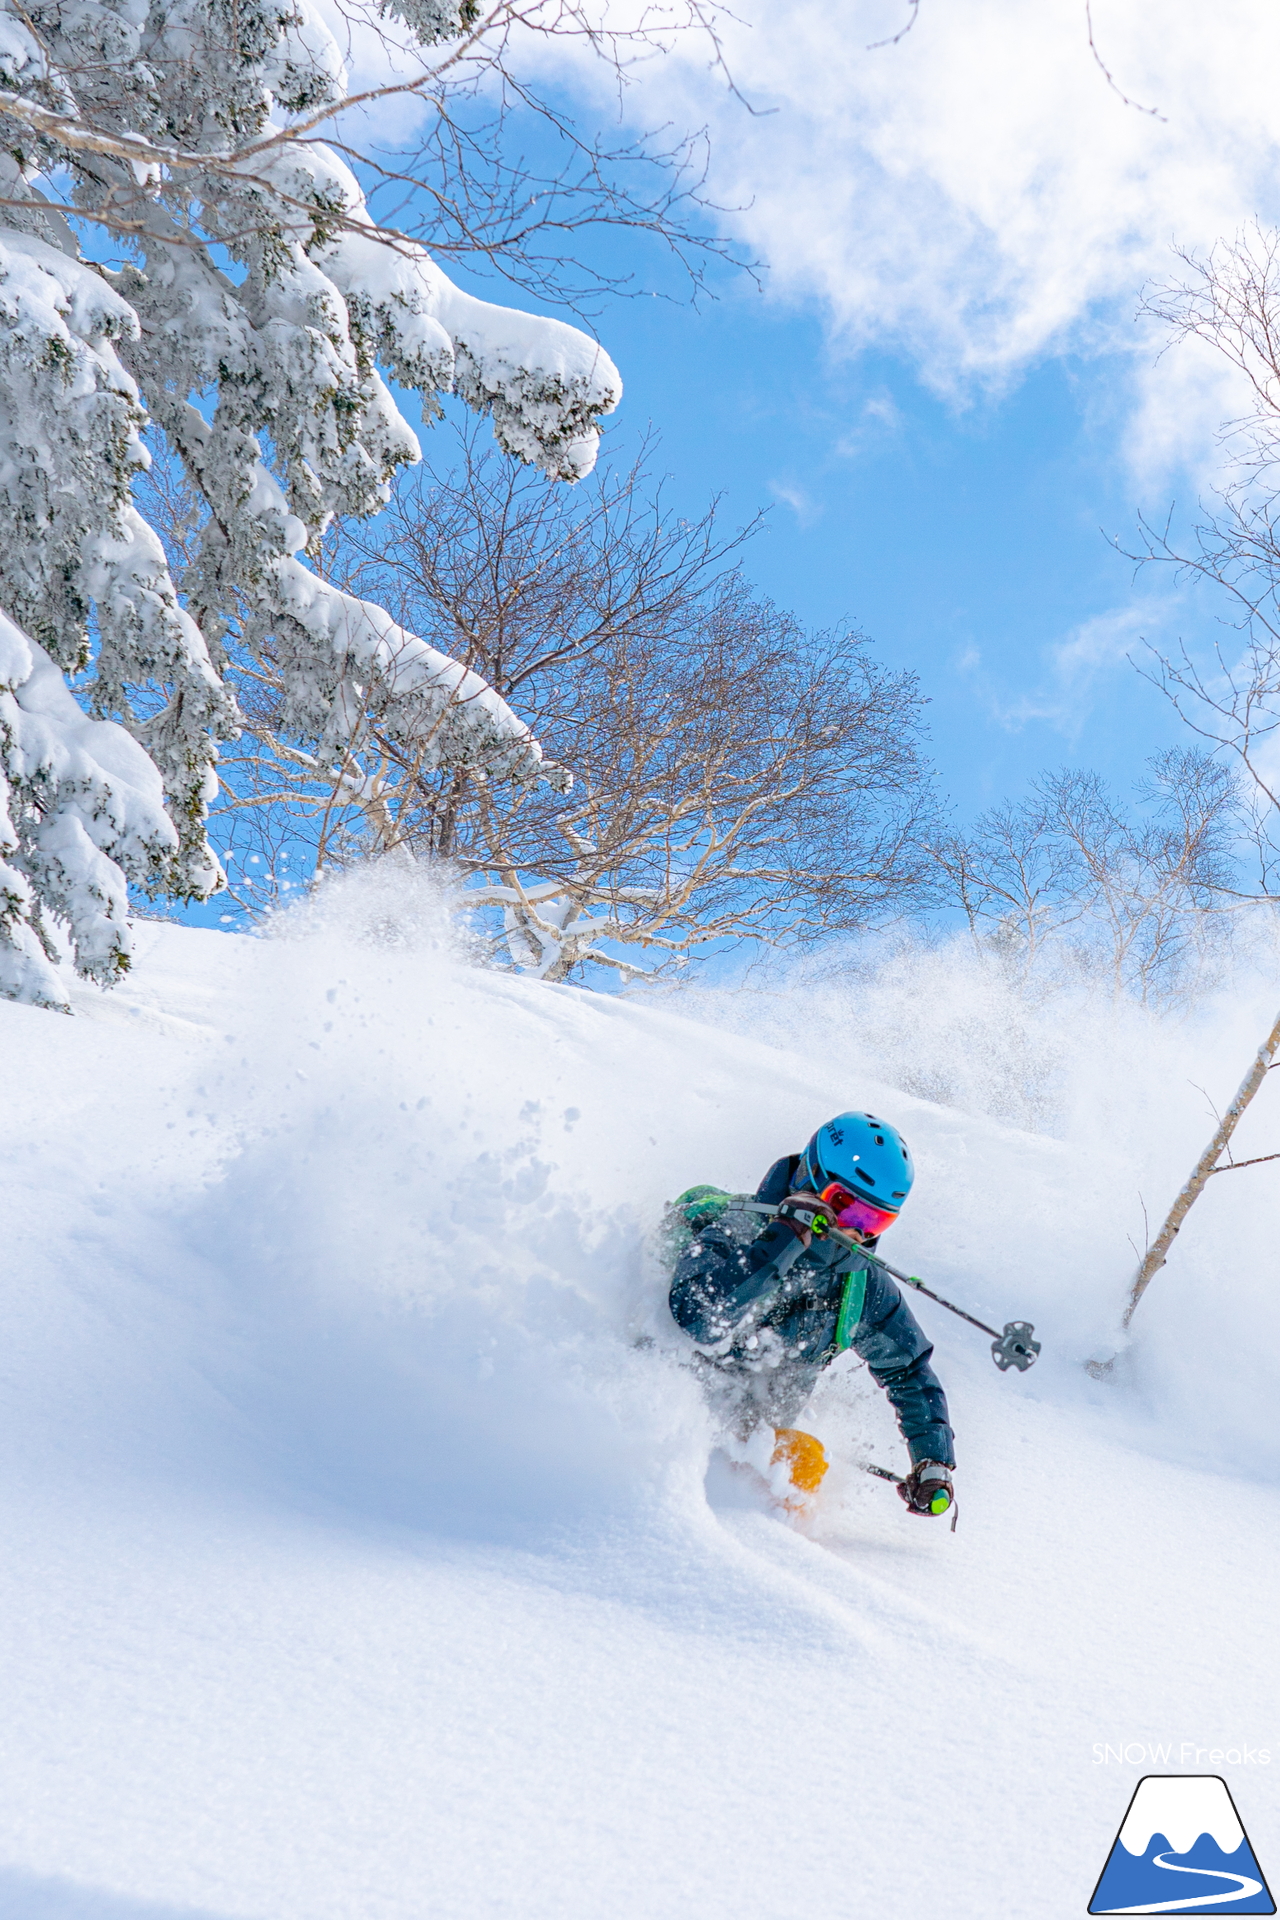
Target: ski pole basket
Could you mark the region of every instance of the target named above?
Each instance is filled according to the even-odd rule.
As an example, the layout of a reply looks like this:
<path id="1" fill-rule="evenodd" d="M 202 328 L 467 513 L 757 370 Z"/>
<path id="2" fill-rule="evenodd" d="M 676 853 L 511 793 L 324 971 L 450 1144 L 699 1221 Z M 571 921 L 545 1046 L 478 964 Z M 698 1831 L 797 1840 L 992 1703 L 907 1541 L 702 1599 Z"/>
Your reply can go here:
<path id="1" fill-rule="evenodd" d="M 1004 1372 L 1013 1367 L 1025 1372 L 1034 1363 L 1041 1350 L 1041 1343 L 1033 1339 L 1034 1327 L 1030 1322 L 1016 1321 L 1005 1325 L 1003 1335 L 993 1340 L 991 1350 L 995 1364 Z"/>

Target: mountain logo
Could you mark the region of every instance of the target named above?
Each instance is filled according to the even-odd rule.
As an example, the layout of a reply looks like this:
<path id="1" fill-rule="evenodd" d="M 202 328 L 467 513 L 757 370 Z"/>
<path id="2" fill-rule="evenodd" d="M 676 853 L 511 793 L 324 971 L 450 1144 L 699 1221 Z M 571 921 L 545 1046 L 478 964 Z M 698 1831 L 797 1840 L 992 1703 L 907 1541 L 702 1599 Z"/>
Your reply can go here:
<path id="1" fill-rule="evenodd" d="M 1218 1776 L 1145 1776 L 1138 1783 L 1087 1910 L 1089 1914 L 1275 1915 L 1276 1908 L 1224 1780 Z"/>

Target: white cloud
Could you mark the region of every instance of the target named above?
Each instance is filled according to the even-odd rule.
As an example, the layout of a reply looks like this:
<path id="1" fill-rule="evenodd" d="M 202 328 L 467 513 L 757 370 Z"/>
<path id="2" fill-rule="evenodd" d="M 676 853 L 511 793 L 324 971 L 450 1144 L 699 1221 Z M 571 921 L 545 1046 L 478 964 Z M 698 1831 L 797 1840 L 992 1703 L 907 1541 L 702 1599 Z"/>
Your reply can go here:
<path id="1" fill-rule="evenodd" d="M 854 459 L 873 446 L 881 446 L 890 439 L 901 435 L 904 429 L 904 417 L 896 402 L 886 389 L 880 388 L 865 400 L 849 427 L 834 440 L 833 453 L 842 458 Z"/>
<path id="2" fill-rule="evenodd" d="M 1012 732 L 1032 722 L 1048 723 L 1074 747 L 1091 716 L 1093 694 L 1126 658 L 1142 659 L 1146 640 L 1156 644 L 1166 636 L 1183 602 L 1177 594 L 1152 593 L 1108 610 L 1081 623 L 1042 650 L 1043 672 L 1037 684 L 1013 696 L 992 677 L 983 689 L 992 718 Z M 977 661 L 962 663 L 976 669 Z"/>
<path id="3" fill-rule="evenodd" d="M 769 490 L 776 500 L 793 511 L 801 525 L 806 526 L 814 520 L 819 510 L 809 493 L 802 487 L 790 481 L 777 479 L 769 482 Z"/>
<path id="4" fill-rule="evenodd" d="M 1096 676 L 1130 655 L 1143 640 L 1165 625 L 1171 603 L 1149 599 L 1109 610 L 1074 627 L 1069 634 L 1049 647 L 1049 656 L 1054 677 L 1065 696 L 1078 696 Z"/>
<path id="5" fill-rule="evenodd" d="M 1153 367 L 1158 341 L 1132 320 L 1144 282 L 1169 272 L 1171 241 L 1202 247 L 1255 215 L 1280 218 L 1280 11 L 1265 0 L 1233 0 L 1209 9 L 1199 0 L 1094 0 L 1096 42 L 1118 84 L 1133 100 L 1158 106 L 1161 119 L 1122 103 L 1091 55 L 1082 0 L 923 0 L 915 28 L 895 47 L 867 48 L 906 20 L 906 10 L 867 0 L 742 1 L 754 24 L 723 23 L 728 66 L 756 114 L 728 94 L 693 37 L 641 70 L 627 106 L 636 124 L 710 125 L 714 146 L 711 192 L 720 205 L 742 208 L 723 222 L 767 259 L 774 296 L 822 306 L 837 346 L 886 345 L 903 350 L 933 387 L 955 397 L 1013 378 L 1034 359 L 1064 349 L 1131 357 L 1133 417 L 1127 451 L 1138 470 L 1151 476 L 1188 459 L 1202 462 L 1215 422 L 1235 404 L 1210 354 L 1172 354 Z"/>
<path id="6" fill-rule="evenodd" d="M 902 417 L 899 409 L 892 397 L 887 392 L 881 391 L 867 400 L 862 409 L 864 418 L 875 422 L 893 431 L 899 430 L 902 424 Z"/>
<path id="7" fill-rule="evenodd" d="M 430 57 L 423 54 L 401 22 L 381 12 L 375 0 L 309 0 L 337 44 L 346 65 L 349 91 L 357 95 L 369 90 L 405 84 L 421 75 Z M 358 145 L 375 140 L 383 147 L 412 143 L 421 133 L 428 109 L 416 95 L 393 93 L 339 118 L 325 127 L 321 137 L 352 138 Z"/>
<path id="8" fill-rule="evenodd" d="M 1176 473 L 1186 475 L 1188 496 L 1202 495 L 1221 481 L 1226 457 L 1219 443 L 1222 424 L 1249 413 L 1253 399 L 1242 374 L 1203 342 L 1181 342 L 1160 353 L 1155 345 L 1133 360 L 1129 368 L 1129 414 L 1123 438 L 1123 452 L 1130 472 L 1140 481 L 1157 483 Z"/>
<path id="9" fill-rule="evenodd" d="M 1118 357 L 1124 454 L 1139 481 L 1156 485 L 1187 465 L 1201 486 L 1212 463 L 1215 426 L 1243 406 L 1239 385 L 1211 352 L 1194 346 L 1157 357 L 1162 338 L 1133 319 L 1144 285 L 1171 272 L 1171 243 L 1202 248 L 1256 215 L 1280 222 L 1280 10 L 1267 1 L 1093 0 L 1095 41 L 1119 88 L 1161 117 L 1124 105 L 1091 53 L 1082 0 L 922 0 L 916 25 L 897 45 L 869 49 L 910 18 L 904 0 L 739 0 L 720 26 L 728 68 L 753 112 L 729 91 L 697 35 L 675 36 L 667 54 L 637 64 L 622 104 L 634 128 L 710 126 L 713 144 L 710 198 L 726 209 L 719 222 L 767 262 L 771 297 L 823 311 L 837 351 L 877 344 L 901 351 L 934 389 L 957 401 L 1013 380 L 1033 361 L 1061 351 Z M 351 60 L 357 86 L 403 76 L 414 62 L 385 44 L 388 24 L 376 0 L 317 0 Z M 554 86 L 572 80 L 605 117 L 618 107 L 609 68 L 581 42 L 528 35 L 516 52 L 517 65 Z M 380 102 L 376 130 L 388 142 L 412 136 L 419 102 Z M 642 0 L 598 0 L 611 21 L 655 14 Z M 847 451 L 857 451 L 868 428 L 894 425 L 870 403 Z"/>

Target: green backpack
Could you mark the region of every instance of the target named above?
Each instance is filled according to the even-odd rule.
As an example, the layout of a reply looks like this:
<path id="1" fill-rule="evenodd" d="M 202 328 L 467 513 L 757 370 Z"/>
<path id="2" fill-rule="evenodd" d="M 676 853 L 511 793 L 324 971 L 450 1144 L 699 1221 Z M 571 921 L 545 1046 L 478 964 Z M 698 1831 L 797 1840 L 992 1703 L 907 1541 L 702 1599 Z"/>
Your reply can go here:
<path id="1" fill-rule="evenodd" d="M 659 1233 L 659 1257 L 669 1274 L 696 1235 L 714 1224 L 740 1245 L 749 1245 L 760 1232 L 766 1217 L 774 1217 L 777 1208 L 755 1200 L 753 1195 L 731 1193 L 712 1185 L 692 1186 L 665 1207 Z M 836 1328 L 835 1345 L 841 1353 L 849 1347 L 862 1314 L 868 1269 L 860 1260 L 847 1275 Z"/>
<path id="2" fill-rule="evenodd" d="M 731 1193 L 712 1185 L 698 1185 L 688 1189 L 665 1207 L 660 1230 L 661 1253 L 665 1266 L 673 1268 L 683 1252 L 697 1234 L 712 1225 L 719 1226 L 740 1244 L 748 1244 L 756 1237 L 763 1223 L 762 1216 L 774 1214 L 775 1209 L 755 1201 L 752 1195 Z"/>

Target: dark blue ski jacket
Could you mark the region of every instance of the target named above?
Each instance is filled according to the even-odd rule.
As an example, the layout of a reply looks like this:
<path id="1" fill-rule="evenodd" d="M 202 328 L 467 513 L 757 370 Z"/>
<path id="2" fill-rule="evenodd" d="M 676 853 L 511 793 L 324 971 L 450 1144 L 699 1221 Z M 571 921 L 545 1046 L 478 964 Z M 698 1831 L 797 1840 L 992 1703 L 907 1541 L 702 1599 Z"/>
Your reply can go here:
<path id="1" fill-rule="evenodd" d="M 734 1380 L 756 1415 L 787 1426 L 811 1394 L 821 1372 L 838 1355 L 837 1328 L 850 1270 L 862 1267 L 839 1242 L 813 1241 L 806 1250 L 787 1224 L 771 1220 L 750 1244 L 744 1246 L 714 1224 L 699 1231 L 677 1261 L 670 1293 L 672 1316 L 700 1347 L 720 1349 L 702 1359 L 727 1381 Z M 887 1393 L 914 1464 L 927 1459 L 954 1467 L 954 1442 L 945 1394 L 930 1364 L 933 1349 L 890 1275 L 874 1260 L 867 1266 L 860 1315 L 848 1327 L 847 1341 Z M 800 1156 L 778 1160 L 757 1189 L 756 1200 L 777 1206 L 794 1188 Z"/>

